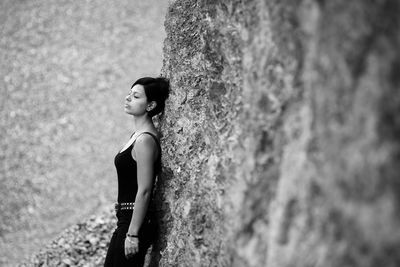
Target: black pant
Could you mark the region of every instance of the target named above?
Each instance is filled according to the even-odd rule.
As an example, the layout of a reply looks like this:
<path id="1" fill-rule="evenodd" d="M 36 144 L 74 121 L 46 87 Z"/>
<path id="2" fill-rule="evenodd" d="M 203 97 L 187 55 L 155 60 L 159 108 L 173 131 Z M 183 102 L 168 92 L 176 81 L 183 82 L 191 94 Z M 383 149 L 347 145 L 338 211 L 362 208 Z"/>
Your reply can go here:
<path id="1" fill-rule="evenodd" d="M 114 232 L 111 238 L 106 257 L 104 267 L 131 267 L 135 266 L 140 267 L 144 265 L 145 256 L 148 249 L 153 242 L 155 238 L 156 228 L 153 220 L 150 215 L 146 216 L 145 220 L 142 225 L 139 234 L 139 252 L 134 256 L 128 259 L 125 256 L 124 245 L 126 234 L 128 230 L 132 215 L 132 210 L 118 210 L 116 214 L 118 220 L 117 227 Z"/>

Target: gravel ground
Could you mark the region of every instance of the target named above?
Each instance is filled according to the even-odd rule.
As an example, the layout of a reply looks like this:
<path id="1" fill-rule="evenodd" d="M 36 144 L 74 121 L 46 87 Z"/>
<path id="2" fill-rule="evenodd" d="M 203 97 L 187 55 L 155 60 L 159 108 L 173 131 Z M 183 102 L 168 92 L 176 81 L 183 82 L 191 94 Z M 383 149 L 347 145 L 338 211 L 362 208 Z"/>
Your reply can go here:
<path id="1" fill-rule="evenodd" d="M 57 237 L 45 246 L 37 253 L 31 256 L 30 259 L 20 263 L 18 266 L 23 267 L 37 266 L 46 267 L 61 266 L 65 267 L 69 266 L 86 267 L 103 266 L 109 243 L 112 234 L 115 228 L 116 218 L 112 209 L 106 209 L 91 216 L 84 221 L 79 222 L 61 232 Z"/>
<path id="2" fill-rule="evenodd" d="M 134 79 L 144 75 L 158 75 L 162 64 L 162 42 L 165 36 L 163 25 L 167 1 L 149 0 L 145 1 L 121 0 L 116 1 L 98 0 L 73 1 L 59 0 L 43 0 L 29 1 L 1 0 L 0 5 L 0 92 L 1 96 L 0 123 L 1 130 L 0 141 L 0 266 L 12 266 L 29 256 L 67 227 L 115 201 L 116 179 L 113 158 L 131 133 L 129 116 L 123 112 L 123 99 Z"/>

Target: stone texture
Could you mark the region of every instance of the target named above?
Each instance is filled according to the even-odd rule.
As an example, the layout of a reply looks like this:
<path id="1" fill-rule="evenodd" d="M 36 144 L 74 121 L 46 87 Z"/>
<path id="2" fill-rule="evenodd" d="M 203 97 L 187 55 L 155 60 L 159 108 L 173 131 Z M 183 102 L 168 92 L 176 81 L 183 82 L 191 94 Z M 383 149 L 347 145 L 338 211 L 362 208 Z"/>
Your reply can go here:
<path id="1" fill-rule="evenodd" d="M 400 108 L 399 77 L 399 2 L 394 0 L 370 1 L 301 1 L 221 0 L 211 1 L 171 0 L 165 24 L 167 35 L 164 45 L 163 74 L 171 79 L 172 91 L 165 115 L 161 121 L 164 151 L 164 172 L 159 184 L 161 235 L 158 249 L 160 266 L 366 266 L 400 266 L 400 255 L 397 250 L 400 244 L 399 215 L 399 121 L 396 116 Z"/>
<path id="2" fill-rule="evenodd" d="M 149 266 L 221 266 L 315 267 L 359 266 L 400 266 L 399 187 L 400 124 L 396 116 L 400 110 L 399 73 L 400 60 L 399 7 L 398 1 L 319 1 L 307 0 L 297 1 L 226 0 L 207 1 L 179 0 L 170 2 L 165 24 L 167 35 L 164 45 L 163 74 L 171 79 L 172 91 L 165 114 L 159 121 L 162 131 L 164 173 L 157 183 L 160 227 L 160 237 L 149 260 Z M 48 258 L 68 265 L 77 259 L 68 257 L 64 263 L 50 248 L 32 258 L 37 264 Z M 97 265 L 105 251 L 99 248 L 91 262 L 87 256 L 79 264 Z M 86 243 L 86 228 L 69 236 L 68 245 L 80 235 Z M 108 227 L 101 216 L 99 222 L 87 223 L 93 229 Z M 62 234 L 53 244 L 66 240 Z M 61 255 L 66 252 L 56 246 Z M 96 237 L 97 241 L 107 239 Z"/>

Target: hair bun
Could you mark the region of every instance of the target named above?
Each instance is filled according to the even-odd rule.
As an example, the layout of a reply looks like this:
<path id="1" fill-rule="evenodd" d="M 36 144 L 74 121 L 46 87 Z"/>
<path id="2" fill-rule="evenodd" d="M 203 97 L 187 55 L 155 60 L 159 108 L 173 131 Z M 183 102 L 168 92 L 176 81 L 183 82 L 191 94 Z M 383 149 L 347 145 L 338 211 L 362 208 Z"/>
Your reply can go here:
<path id="1" fill-rule="evenodd" d="M 161 98 L 165 101 L 169 96 L 170 90 L 170 84 L 168 79 L 163 77 L 157 77 L 159 78 L 155 78 L 157 85 L 158 83 Z"/>

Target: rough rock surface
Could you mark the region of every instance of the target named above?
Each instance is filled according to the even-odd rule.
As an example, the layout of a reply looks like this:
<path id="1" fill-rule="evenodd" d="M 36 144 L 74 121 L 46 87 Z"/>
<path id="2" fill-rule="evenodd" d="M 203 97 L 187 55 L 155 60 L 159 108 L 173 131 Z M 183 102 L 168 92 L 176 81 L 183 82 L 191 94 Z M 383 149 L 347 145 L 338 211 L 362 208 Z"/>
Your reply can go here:
<path id="1" fill-rule="evenodd" d="M 177 0 L 170 2 L 166 23 L 167 37 L 164 46 L 163 74 L 171 79 L 172 91 L 165 115 L 161 120 L 164 172 L 157 186 L 161 235 L 152 260 L 160 266 L 219 266 L 318 267 L 355 266 L 370 267 L 381 266 L 394 267 L 400 265 L 399 192 L 400 123 L 396 116 L 400 112 L 399 70 L 400 62 L 399 1 L 337 1 L 217 0 L 209 1 Z"/>
<path id="2" fill-rule="evenodd" d="M 322 1 L 306 0 L 298 1 L 224 0 L 208 1 L 180 0 L 170 2 L 166 23 L 167 36 L 164 47 L 164 75 L 170 78 L 173 91 L 162 123 L 164 154 L 164 174 L 161 180 L 159 194 L 163 212 L 160 216 L 162 233 L 160 245 L 160 266 L 324 266 L 400 266 L 399 189 L 400 124 L 397 115 L 400 110 L 399 72 L 400 61 L 399 2 L 394 0 L 370 1 Z"/>

